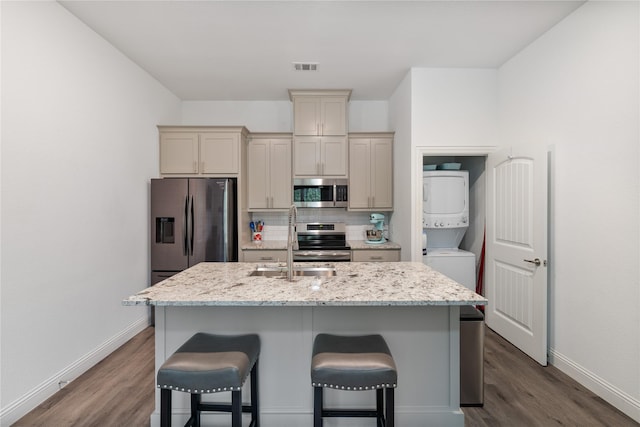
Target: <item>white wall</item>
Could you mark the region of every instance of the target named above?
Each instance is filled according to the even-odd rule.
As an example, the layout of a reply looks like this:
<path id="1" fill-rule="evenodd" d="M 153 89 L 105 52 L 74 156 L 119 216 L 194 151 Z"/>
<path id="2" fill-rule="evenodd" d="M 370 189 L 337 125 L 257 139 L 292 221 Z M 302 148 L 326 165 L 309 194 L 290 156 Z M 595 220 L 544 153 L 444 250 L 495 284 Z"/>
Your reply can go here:
<path id="1" fill-rule="evenodd" d="M 182 125 L 233 126 L 245 126 L 252 132 L 293 132 L 293 110 L 291 101 L 184 101 L 182 107 Z M 177 123 L 166 123 L 174 125 Z"/>
<path id="2" fill-rule="evenodd" d="M 411 219 L 407 215 L 403 221 L 411 222 L 410 236 L 402 241 L 403 248 L 411 248 L 412 260 L 421 261 L 422 202 L 421 193 L 422 172 L 421 168 L 423 155 L 461 155 L 476 156 L 490 153 L 497 145 L 497 69 L 486 69 L 414 68 L 411 72 L 411 150 L 403 160 L 410 159 L 412 169 L 410 178 L 412 190 Z M 483 234 L 483 227 L 477 225 L 484 219 L 484 186 L 480 182 L 476 188 L 477 192 L 469 195 L 474 200 L 475 212 L 471 212 L 473 226 L 467 231 L 470 248 L 479 255 Z"/>
<path id="3" fill-rule="evenodd" d="M 472 69 L 431 68 L 427 69 L 413 69 L 412 94 L 412 126 L 413 132 L 412 143 L 414 147 L 427 146 L 491 146 L 496 144 L 496 105 L 497 71 L 493 69 Z"/>
<path id="4" fill-rule="evenodd" d="M 411 177 L 414 172 L 411 161 L 412 145 L 411 89 L 412 85 L 412 73 L 409 72 L 394 92 L 389 101 L 390 121 L 391 126 L 395 131 L 393 157 L 394 155 L 393 172 L 394 213 L 390 222 L 390 239 L 402 246 L 401 258 L 404 262 L 412 260 L 411 242 L 412 238 L 412 220 L 411 215 L 415 191 Z"/>
<path id="5" fill-rule="evenodd" d="M 640 230 L 639 75 L 639 32 L 640 12 L 638 2 L 588 2 L 499 69 L 499 119 L 502 145 L 529 144 L 554 145 L 553 186 L 553 216 L 549 219 L 555 232 L 551 237 L 553 257 L 551 261 L 549 342 L 552 363 L 640 422 Z"/>
<path id="6" fill-rule="evenodd" d="M 291 101 L 184 101 L 182 108 L 182 125 L 207 125 L 211 126 L 224 125 L 234 125 L 245 126 L 252 132 L 293 132 L 293 105 Z M 348 115 L 350 132 L 383 132 L 390 131 L 388 116 L 388 101 L 350 101 Z"/>
<path id="7" fill-rule="evenodd" d="M 121 300 L 145 287 L 148 281 L 148 181 L 158 174 L 157 124 L 180 121 L 180 103 L 178 99 L 55 2 L 2 2 L 2 134 L 1 181 L 2 185 L 1 332 L 1 425 L 8 425 L 58 389 L 57 381 L 70 379 L 93 364 L 147 324 L 146 309 L 121 306 Z"/>

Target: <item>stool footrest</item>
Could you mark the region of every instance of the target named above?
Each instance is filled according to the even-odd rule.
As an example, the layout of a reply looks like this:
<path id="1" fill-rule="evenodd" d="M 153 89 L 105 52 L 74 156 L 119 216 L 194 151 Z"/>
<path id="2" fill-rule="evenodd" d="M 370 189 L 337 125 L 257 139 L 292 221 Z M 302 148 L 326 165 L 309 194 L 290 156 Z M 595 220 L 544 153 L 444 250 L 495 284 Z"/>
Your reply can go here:
<path id="1" fill-rule="evenodd" d="M 370 410 L 350 409 L 338 409 L 324 408 L 322 411 L 322 416 L 325 417 L 377 417 L 381 415 L 374 409 Z"/>
<path id="2" fill-rule="evenodd" d="M 204 411 L 227 412 L 232 412 L 232 405 L 227 403 L 203 402 L 198 405 L 198 410 Z M 247 404 L 242 404 L 242 413 L 251 413 L 252 409 L 251 405 Z"/>

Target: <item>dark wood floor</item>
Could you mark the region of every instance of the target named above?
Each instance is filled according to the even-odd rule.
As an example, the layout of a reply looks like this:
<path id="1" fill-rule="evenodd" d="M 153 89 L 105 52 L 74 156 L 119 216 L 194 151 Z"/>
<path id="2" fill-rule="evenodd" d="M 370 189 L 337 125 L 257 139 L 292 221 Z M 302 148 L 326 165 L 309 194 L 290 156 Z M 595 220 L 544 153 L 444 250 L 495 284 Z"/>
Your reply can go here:
<path id="1" fill-rule="evenodd" d="M 542 367 L 487 328 L 485 351 L 485 405 L 480 408 L 463 408 L 465 415 L 465 427 L 560 426 L 593 426 L 622 427 L 639 425 L 552 366 Z M 115 352 L 17 422 L 13 426 L 83 426 L 148 426 L 150 415 L 154 407 L 154 347 L 153 328 L 147 328 Z"/>
<path id="2" fill-rule="evenodd" d="M 148 327 L 95 366 L 62 389 L 12 426 L 24 426 L 61 427 L 65 426 L 92 427 L 149 426 L 149 418 L 155 407 L 154 398 L 155 394 L 154 375 L 155 366 L 154 357 L 154 328 Z"/>

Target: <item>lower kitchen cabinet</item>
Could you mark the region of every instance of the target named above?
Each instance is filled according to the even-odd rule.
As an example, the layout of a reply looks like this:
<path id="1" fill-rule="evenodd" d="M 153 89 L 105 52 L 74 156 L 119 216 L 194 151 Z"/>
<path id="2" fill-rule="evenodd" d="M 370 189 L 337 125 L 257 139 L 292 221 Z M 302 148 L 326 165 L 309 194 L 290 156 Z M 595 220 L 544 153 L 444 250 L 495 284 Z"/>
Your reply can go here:
<path id="1" fill-rule="evenodd" d="M 352 250 L 352 262 L 400 262 L 400 250 L 391 249 L 387 250 L 381 250 Z"/>
<path id="2" fill-rule="evenodd" d="M 286 262 L 287 258 L 287 250 L 243 250 L 243 258 L 244 262 Z"/>

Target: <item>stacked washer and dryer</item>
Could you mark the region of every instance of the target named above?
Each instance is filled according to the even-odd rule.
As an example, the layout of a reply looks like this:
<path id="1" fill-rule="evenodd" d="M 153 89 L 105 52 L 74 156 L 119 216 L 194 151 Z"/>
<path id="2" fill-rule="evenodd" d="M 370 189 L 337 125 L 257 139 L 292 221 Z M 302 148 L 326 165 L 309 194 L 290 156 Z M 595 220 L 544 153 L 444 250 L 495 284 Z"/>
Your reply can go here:
<path id="1" fill-rule="evenodd" d="M 475 254 L 458 248 L 469 226 L 469 188 L 468 171 L 456 170 L 423 171 L 423 262 L 433 268 L 472 290 L 476 290 Z"/>
<path id="2" fill-rule="evenodd" d="M 423 262 L 473 291 L 476 289 L 475 254 L 458 248 L 469 226 L 469 188 L 468 171 L 454 170 L 423 171 Z M 483 406 L 484 396 L 483 350 L 484 346 L 484 318 L 482 313 L 473 306 L 461 306 L 460 312 L 460 406 Z"/>

